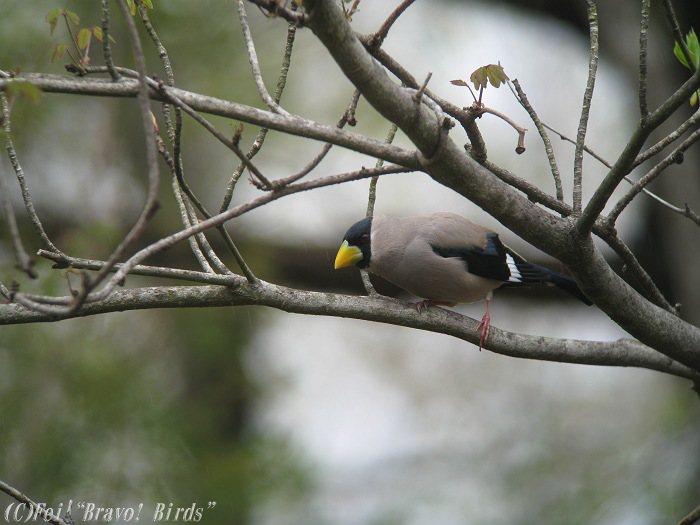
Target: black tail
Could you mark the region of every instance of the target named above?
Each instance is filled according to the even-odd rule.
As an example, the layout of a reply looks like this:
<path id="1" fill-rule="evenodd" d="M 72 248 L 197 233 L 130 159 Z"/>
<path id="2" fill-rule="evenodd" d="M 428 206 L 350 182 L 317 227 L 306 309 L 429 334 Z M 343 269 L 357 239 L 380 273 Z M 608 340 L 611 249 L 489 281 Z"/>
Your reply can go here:
<path id="1" fill-rule="evenodd" d="M 573 279 L 565 275 L 542 266 L 528 262 L 518 255 L 511 251 L 509 251 L 517 269 L 517 281 L 511 273 L 511 279 L 502 286 L 506 287 L 517 286 L 521 285 L 554 284 L 588 305 L 593 304 L 583 293 Z"/>
<path id="2" fill-rule="evenodd" d="M 549 281 L 572 295 L 588 305 L 592 305 L 592 303 L 583 293 L 573 279 L 565 275 L 543 267 L 537 267 L 542 271 L 543 271 L 549 275 Z"/>

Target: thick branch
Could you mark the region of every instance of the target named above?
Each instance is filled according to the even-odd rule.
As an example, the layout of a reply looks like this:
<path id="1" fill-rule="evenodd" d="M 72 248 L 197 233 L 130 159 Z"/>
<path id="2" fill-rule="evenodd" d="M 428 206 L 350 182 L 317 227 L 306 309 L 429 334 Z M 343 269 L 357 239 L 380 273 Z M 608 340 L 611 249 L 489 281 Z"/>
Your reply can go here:
<path id="1" fill-rule="evenodd" d="M 293 313 L 353 318 L 414 328 L 449 335 L 474 344 L 479 341 L 474 332 L 477 321 L 455 312 L 438 308 L 432 308 L 419 313 L 413 304 L 383 297 L 354 296 L 298 290 L 259 281 L 255 284 L 245 284 L 239 287 L 205 286 L 158 287 L 117 290 L 104 301 L 83 305 L 76 315 L 81 317 L 113 312 L 156 308 L 217 307 L 249 305 L 262 305 Z M 496 353 L 513 357 L 560 362 L 607 366 L 642 367 L 694 380 L 700 378 L 697 373 L 637 342 L 623 339 L 612 342 L 587 341 L 522 335 L 492 327 L 486 348 Z M 52 316 L 25 309 L 17 304 L 0 305 L 0 325 L 52 321 Z"/>

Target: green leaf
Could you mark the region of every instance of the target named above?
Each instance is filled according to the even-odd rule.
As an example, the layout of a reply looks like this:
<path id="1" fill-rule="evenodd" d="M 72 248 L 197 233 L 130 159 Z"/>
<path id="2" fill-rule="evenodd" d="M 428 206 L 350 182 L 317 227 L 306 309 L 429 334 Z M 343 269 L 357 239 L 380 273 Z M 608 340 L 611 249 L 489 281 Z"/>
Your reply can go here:
<path id="1" fill-rule="evenodd" d="M 52 35 L 57 25 L 59 17 L 61 13 L 61 9 L 51 9 L 47 14 L 45 18 L 50 25 L 50 34 Z"/>
<path id="2" fill-rule="evenodd" d="M 56 45 L 52 54 L 51 61 L 52 62 L 56 59 L 60 59 L 63 55 L 66 49 L 66 44 L 60 44 Z"/>
<path id="3" fill-rule="evenodd" d="M 476 70 L 471 74 L 470 79 L 473 84 L 477 90 L 484 88 L 486 88 L 487 84 L 487 77 L 486 72 L 484 66 Z"/>
<path id="4" fill-rule="evenodd" d="M 63 13 L 74 25 L 78 25 L 80 22 L 80 18 L 77 14 L 73 12 L 68 10 L 64 10 Z"/>
<path id="5" fill-rule="evenodd" d="M 700 66 L 700 44 L 697 36 L 693 29 L 691 29 L 686 37 L 686 43 L 688 48 L 694 65 L 697 70 Z"/>
<path id="6" fill-rule="evenodd" d="M 481 67 L 474 71 L 470 77 L 470 79 L 474 84 L 476 89 L 485 89 L 489 83 L 497 89 L 501 84 L 510 79 L 505 73 L 501 65 L 489 64 L 489 65 Z"/>
<path id="7" fill-rule="evenodd" d="M 691 29 L 686 36 L 685 40 L 686 46 L 688 49 L 692 63 L 695 69 L 700 68 L 700 43 L 696 34 L 692 28 Z M 691 67 L 683 53 L 679 43 L 675 41 L 674 48 L 674 53 L 681 63 L 687 68 L 691 69 Z"/>
<path id="8" fill-rule="evenodd" d="M 103 41 L 103 36 L 102 29 L 99 27 L 94 27 L 90 29 L 92 33 L 99 41 Z"/>
<path id="9" fill-rule="evenodd" d="M 690 67 L 682 51 L 680 44 L 676 41 L 674 47 L 674 53 L 679 60 L 684 66 L 688 68 Z"/>
<path id="10" fill-rule="evenodd" d="M 87 28 L 82 28 L 78 33 L 78 45 L 80 49 L 85 49 L 89 42 L 91 34 L 90 30 Z"/>
<path id="11" fill-rule="evenodd" d="M 451 84 L 459 86 L 467 86 L 468 88 L 468 83 L 463 80 L 459 79 L 454 79 L 456 80 L 451 80 Z"/>
<path id="12" fill-rule="evenodd" d="M 686 36 L 685 41 L 692 64 L 692 68 L 684 54 L 678 41 L 676 41 L 674 45 L 674 54 L 684 66 L 692 70 L 700 69 L 700 43 L 694 30 L 691 28 Z M 698 103 L 700 95 L 700 91 L 696 91 L 691 95 L 690 102 L 691 106 L 695 107 Z"/>

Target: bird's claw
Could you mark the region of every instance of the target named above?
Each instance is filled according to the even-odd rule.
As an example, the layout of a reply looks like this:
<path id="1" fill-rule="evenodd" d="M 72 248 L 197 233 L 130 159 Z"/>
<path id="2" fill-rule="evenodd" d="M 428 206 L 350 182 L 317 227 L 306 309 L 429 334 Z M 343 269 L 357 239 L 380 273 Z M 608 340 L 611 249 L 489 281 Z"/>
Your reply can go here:
<path id="1" fill-rule="evenodd" d="M 475 329 L 474 332 L 475 333 L 480 330 L 479 346 L 479 350 L 481 351 L 484 343 L 487 340 L 490 329 L 490 318 L 485 315 Z"/>
<path id="2" fill-rule="evenodd" d="M 424 299 L 415 303 L 415 307 L 418 312 L 419 313 L 420 313 L 425 309 L 430 306 L 435 306 L 433 305 L 439 304 L 436 301 L 428 299 Z"/>

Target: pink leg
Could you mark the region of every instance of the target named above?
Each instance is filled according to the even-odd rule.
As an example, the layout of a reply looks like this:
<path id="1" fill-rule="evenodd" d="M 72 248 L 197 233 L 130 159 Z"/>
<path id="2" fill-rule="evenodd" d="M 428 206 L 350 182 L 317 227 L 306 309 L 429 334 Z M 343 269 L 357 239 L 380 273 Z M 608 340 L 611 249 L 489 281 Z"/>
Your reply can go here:
<path id="1" fill-rule="evenodd" d="M 483 345 L 483 343 L 487 340 L 488 336 L 490 327 L 490 298 L 486 298 L 486 311 L 480 323 L 479 323 L 474 331 L 475 332 L 479 330 L 481 331 L 480 336 L 480 341 L 479 348 L 481 352 Z"/>

